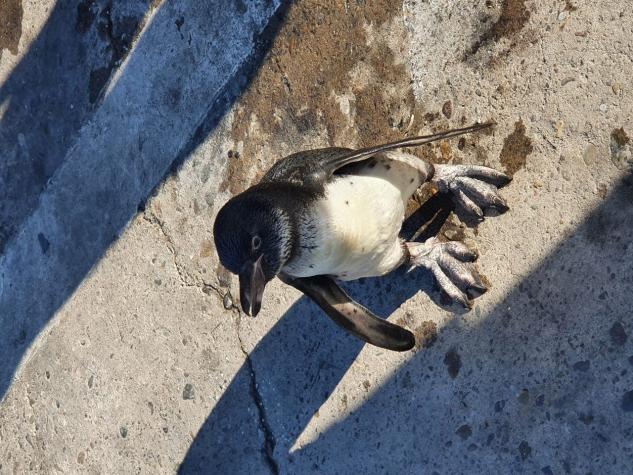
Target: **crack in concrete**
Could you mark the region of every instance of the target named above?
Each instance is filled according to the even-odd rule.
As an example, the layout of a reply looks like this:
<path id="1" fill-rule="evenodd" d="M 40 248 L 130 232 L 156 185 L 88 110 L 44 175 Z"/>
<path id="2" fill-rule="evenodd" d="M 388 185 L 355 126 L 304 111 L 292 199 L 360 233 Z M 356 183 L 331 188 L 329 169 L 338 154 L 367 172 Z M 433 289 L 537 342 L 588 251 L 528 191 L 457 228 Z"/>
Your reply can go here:
<path id="1" fill-rule="evenodd" d="M 279 466 L 274 457 L 274 450 L 276 445 L 276 441 L 269 422 L 267 416 L 263 398 L 259 390 L 259 386 L 257 382 L 257 377 L 251 357 L 245 348 L 241 337 L 240 330 L 241 314 L 237 308 L 234 312 L 237 316 L 236 331 L 237 336 L 241 350 L 245 357 L 248 366 L 250 378 L 251 388 L 250 392 L 257 410 L 260 429 L 264 435 L 264 442 L 261 451 L 263 457 L 270 471 L 274 475 L 279 475 Z"/>
<path id="2" fill-rule="evenodd" d="M 173 240 L 166 231 L 163 223 L 155 214 L 148 210 L 146 210 L 142 215 L 143 219 L 157 228 L 165 239 L 167 247 L 171 253 L 176 270 L 183 286 L 188 287 L 198 287 L 203 288 L 203 286 L 192 276 L 178 263 L 176 249 Z"/>
<path id="3" fill-rule="evenodd" d="M 190 274 L 178 261 L 176 247 L 172 238 L 167 231 L 163 222 L 151 211 L 146 209 L 142 214 L 142 218 L 147 222 L 154 226 L 161 234 L 164 238 L 168 249 L 172 257 L 174 265 L 182 285 L 185 287 L 194 287 L 198 288 L 207 295 L 216 294 L 220 301 L 224 302 L 224 294 L 219 287 L 205 281 Z"/>
<path id="4" fill-rule="evenodd" d="M 279 466 L 274 457 L 274 452 L 276 441 L 268 420 L 263 398 L 260 392 L 253 362 L 242 340 L 240 331 L 241 313 L 238 307 L 232 306 L 230 310 L 234 315 L 236 319 L 235 329 L 240 349 L 244 356 L 248 367 L 250 382 L 250 393 L 257 411 L 259 427 L 264 435 L 264 442 L 261 449 L 261 453 L 272 475 L 279 475 Z M 214 293 L 223 303 L 225 295 L 220 288 L 195 277 L 188 273 L 177 261 L 177 254 L 174 241 L 166 230 L 163 222 L 150 210 L 146 209 L 142 214 L 142 218 L 156 228 L 163 236 L 170 252 L 176 269 L 183 286 L 198 288 L 207 295 Z"/>

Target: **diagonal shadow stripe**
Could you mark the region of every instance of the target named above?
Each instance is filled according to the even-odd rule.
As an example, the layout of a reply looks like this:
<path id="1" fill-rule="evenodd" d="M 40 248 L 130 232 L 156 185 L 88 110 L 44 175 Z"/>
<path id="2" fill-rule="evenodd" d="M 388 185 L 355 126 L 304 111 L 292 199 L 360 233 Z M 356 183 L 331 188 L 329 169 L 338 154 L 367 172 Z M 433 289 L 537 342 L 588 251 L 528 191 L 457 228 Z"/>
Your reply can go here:
<path id="1" fill-rule="evenodd" d="M 75 141 L 80 128 L 90 120 L 99 104 L 99 100 L 118 64 L 125 58 L 144 23 L 144 17 L 150 9 L 151 0 L 130 1 L 124 0 L 57 1 L 37 36 L 5 82 L 0 85 L 0 104 L 5 104 L 0 119 L 0 253 L 37 206 L 40 193 L 46 188 L 47 182 L 63 162 Z"/>
<path id="2" fill-rule="evenodd" d="M 253 73 L 259 66 L 284 16 L 289 2 L 258 2 L 247 5 L 232 1 L 220 10 L 212 0 L 192 1 L 165 2 L 155 11 L 126 61 L 118 71 L 97 111 L 88 119 L 86 114 L 81 118 L 84 122 L 78 136 L 49 180 L 46 190 L 37 196 L 37 206 L 23 221 L 0 258 L 0 397 L 4 397 L 19 364 L 41 330 L 69 297 L 135 214 L 152 191 L 173 168 L 184 161 L 220 120 L 247 85 Z M 38 43 L 46 46 L 51 39 Z"/>
<path id="3" fill-rule="evenodd" d="M 259 390 L 266 405 L 266 415 L 275 437 L 274 457 L 282 473 L 524 473 L 629 473 L 633 427 L 629 411 L 633 410 L 633 347 L 625 332 L 633 328 L 631 283 L 633 279 L 633 176 L 629 174 L 588 218 L 487 315 L 474 324 L 457 320 L 442 330 L 437 344 L 416 354 L 373 394 L 365 404 L 325 431 L 314 442 L 289 454 L 290 449 L 357 357 L 362 345 L 336 328 L 305 297 L 297 301 L 250 354 L 258 369 Z M 245 461 L 262 454 L 242 453 L 239 431 L 225 415 L 241 411 L 236 384 L 231 384 L 197 435 L 180 469 L 181 473 L 200 473 L 201 469 L 217 473 L 244 473 Z M 353 294 L 369 297 L 364 303 L 386 315 L 421 287 L 414 277 L 397 274 L 381 280 L 372 279 L 350 287 Z M 445 364 L 459 357 L 462 366 L 453 380 Z M 245 366 L 235 378 L 245 377 Z"/>

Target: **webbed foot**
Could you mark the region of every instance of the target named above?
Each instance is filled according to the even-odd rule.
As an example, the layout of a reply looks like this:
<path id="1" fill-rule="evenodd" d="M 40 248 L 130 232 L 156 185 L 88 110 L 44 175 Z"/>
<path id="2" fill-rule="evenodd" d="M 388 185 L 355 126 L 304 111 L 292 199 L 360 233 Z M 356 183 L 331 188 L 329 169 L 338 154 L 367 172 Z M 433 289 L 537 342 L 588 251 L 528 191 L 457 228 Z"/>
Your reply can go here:
<path id="1" fill-rule="evenodd" d="M 476 271 L 473 263 L 479 255 L 463 243 L 456 241 L 442 242 L 434 237 L 422 243 L 409 242 L 405 243 L 409 253 L 409 264 L 414 267 L 422 267 L 432 272 L 435 277 L 440 288 L 453 300 L 467 308 L 471 308 L 471 303 L 466 292 L 470 290 L 484 293 L 487 289 Z"/>
<path id="2" fill-rule="evenodd" d="M 474 165 L 435 165 L 435 172 L 431 182 L 435 184 L 441 193 L 451 192 L 455 200 L 466 210 L 480 219 L 484 217 L 482 209 L 492 207 L 504 212 L 509 208 L 499 193 L 499 189 L 511 181 L 511 178 L 503 173 L 487 167 Z"/>

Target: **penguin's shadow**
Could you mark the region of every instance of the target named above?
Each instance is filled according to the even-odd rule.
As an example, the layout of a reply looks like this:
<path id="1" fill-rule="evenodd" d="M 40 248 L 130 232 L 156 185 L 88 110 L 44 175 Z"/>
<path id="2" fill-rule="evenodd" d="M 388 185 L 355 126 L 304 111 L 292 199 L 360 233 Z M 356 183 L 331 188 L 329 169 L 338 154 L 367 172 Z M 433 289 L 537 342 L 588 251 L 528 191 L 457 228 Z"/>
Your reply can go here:
<path id="1" fill-rule="evenodd" d="M 318 424 L 323 430 L 316 439 L 292 452 L 293 445 L 354 362 L 363 344 L 335 326 L 317 307 L 302 297 L 259 343 L 250 356 L 265 410 L 258 415 L 249 393 L 250 367 L 245 363 L 197 435 L 181 467 L 181 473 L 278 473 L 277 459 L 284 473 L 549 473 L 630 473 L 630 414 L 633 389 L 633 340 L 627 335 L 633 324 L 631 316 L 633 271 L 630 246 L 633 241 L 633 174 L 629 174 L 596 209 L 482 318 L 444 326 L 433 348 L 419 352 L 384 380 L 360 406 L 329 424 Z M 384 316 L 417 291 L 431 287 L 429 278 L 394 275 L 381 280 L 370 279 L 348 287 L 350 293 Z M 272 430 L 266 440 L 257 426 L 260 416 Z"/>
<path id="2" fill-rule="evenodd" d="M 281 434 L 275 443 L 285 449 L 289 449 L 341 380 L 365 344 L 341 329 L 328 318 L 319 307 L 306 297 L 302 297 L 289 309 L 255 347 L 250 356 L 255 375 L 259 368 L 266 368 L 266 379 L 257 379 L 258 391 L 264 401 L 278 401 L 284 410 L 268 412 L 266 421 Z M 200 430 L 180 468 L 180 473 L 201 473 L 213 466 L 213 473 L 252 473 L 252 457 L 244 456 L 248 446 L 244 441 L 261 439 L 265 436 L 257 427 L 246 428 L 245 415 L 252 411 L 253 401 L 249 396 L 251 368 L 244 364 Z M 380 316 L 387 317 L 419 291 L 428 293 L 435 302 L 442 305 L 448 303 L 438 292 L 432 276 L 424 270 L 407 271 L 402 268 L 384 277 L 363 279 L 345 284 L 346 292 Z M 438 232 L 453 209 L 450 200 L 437 196 L 429 200 L 405 221 L 401 234 L 407 240 L 423 225 L 425 230 L 415 240 L 424 240 Z M 222 443 L 218 443 L 218 434 L 223 434 Z M 262 448 L 261 461 L 267 460 Z M 262 439 L 260 447 L 267 446 Z M 283 388 L 283 394 L 278 393 L 279 388 Z"/>

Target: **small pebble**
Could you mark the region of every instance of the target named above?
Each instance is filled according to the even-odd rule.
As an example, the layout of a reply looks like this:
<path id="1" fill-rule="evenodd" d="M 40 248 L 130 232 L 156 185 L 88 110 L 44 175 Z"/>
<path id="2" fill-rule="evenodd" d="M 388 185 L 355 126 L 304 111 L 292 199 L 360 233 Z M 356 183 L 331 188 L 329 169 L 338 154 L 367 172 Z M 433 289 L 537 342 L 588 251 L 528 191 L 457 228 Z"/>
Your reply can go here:
<path id="1" fill-rule="evenodd" d="M 623 346 L 626 342 L 628 337 L 624 327 L 621 322 L 618 321 L 613 324 L 609 331 L 612 343 L 618 346 Z"/>
<path id="2" fill-rule="evenodd" d="M 192 384 L 191 383 L 187 383 L 184 388 L 182 396 L 184 400 L 190 400 L 194 399 L 195 394 L 195 390 Z"/>
<path id="3" fill-rule="evenodd" d="M 447 119 L 451 119 L 453 110 L 452 107 L 452 102 L 449 100 L 444 103 L 442 108 L 442 112 Z"/>
<path id="4" fill-rule="evenodd" d="M 620 84 L 618 83 L 614 83 L 612 86 L 612 90 L 615 95 L 619 95 L 620 94 L 622 89 Z"/>
<path id="5" fill-rule="evenodd" d="M 570 77 L 572 76 L 564 78 L 561 82 L 561 86 L 564 86 L 570 83 L 575 81 L 575 77 Z"/>
<path id="6" fill-rule="evenodd" d="M 230 292 L 228 292 L 224 295 L 223 302 L 224 308 L 228 310 L 232 308 L 233 306 L 233 301 Z"/>
<path id="7" fill-rule="evenodd" d="M 603 103 L 599 106 L 600 111 L 604 113 L 606 113 L 608 110 L 608 108 L 607 104 Z"/>
<path id="8" fill-rule="evenodd" d="M 569 13 L 568 11 L 563 11 L 559 13 L 558 18 L 559 21 L 563 21 L 568 17 Z"/>

